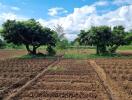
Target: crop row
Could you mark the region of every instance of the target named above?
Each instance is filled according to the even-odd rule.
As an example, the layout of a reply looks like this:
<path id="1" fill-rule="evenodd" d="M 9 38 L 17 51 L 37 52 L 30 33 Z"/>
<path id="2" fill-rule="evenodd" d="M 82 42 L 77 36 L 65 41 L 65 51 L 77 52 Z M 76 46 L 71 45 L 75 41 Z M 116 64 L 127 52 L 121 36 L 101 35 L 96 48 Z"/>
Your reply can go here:
<path id="1" fill-rule="evenodd" d="M 29 99 L 36 100 L 58 100 L 77 100 L 81 99 L 86 100 L 108 100 L 108 96 L 105 90 L 100 82 L 98 77 L 96 73 L 87 60 L 61 60 L 57 65 L 51 68 L 41 77 L 30 86 L 25 89 L 22 93 L 17 96 L 16 95 L 16 99 L 23 100 Z"/>
<path id="2" fill-rule="evenodd" d="M 5 91 L 6 90 L 7 92 L 10 87 L 13 87 L 13 89 L 20 87 L 20 85 L 23 85 L 28 81 L 34 77 L 40 72 L 46 68 L 47 68 L 48 65 L 54 61 L 55 60 L 39 59 L 8 59 L 6 60 L 0 61 L 0 89 L 1 91 Z M 6 93 L 2 93 L 2 98 L 3 96 Z M 0 95 L 1 97 L 1 92 Z M 23 81 L 24 79 L 24 83 Z"/>
<path id="3" fill-rule="evenodd" d="M 122 89 L 124 91 L 129 95 L 130 100 L 132 99 L 132 59 L 105 59 L 101 60 L 96 60 L 97 64 L 101 66 L 109 77 L 114 81 L 117 82 L 117 83 Z"/>

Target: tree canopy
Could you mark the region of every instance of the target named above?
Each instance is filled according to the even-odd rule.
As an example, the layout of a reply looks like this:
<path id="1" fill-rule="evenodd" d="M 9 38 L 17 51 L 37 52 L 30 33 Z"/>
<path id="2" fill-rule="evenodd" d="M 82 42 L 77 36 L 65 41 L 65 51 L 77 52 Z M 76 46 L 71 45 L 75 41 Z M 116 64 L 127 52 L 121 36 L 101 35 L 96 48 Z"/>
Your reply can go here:
<path id="1" fill-rule="evenodd" d="M 132 37 L 130 36 L 132 36 L 130 32 L 125 32 L 124 27 L 122 26 L 117 26 L 113 27 L 113 30 L 111 27 L 105 26 L 98 26 L 96 27 L 92 27 L 88 30 L 87 31 L 85 30 L 81 30 L 81 31 L 79 35 L 77 40 L 78 40 L 81 45 L 92 45 L 96 46 L 96 50 L 97 52 L 95 53 L 100 54 L 111 53 L 115 53 L 115 52 L 120 45 L 123 45 L 130 44 L 131 40 L 132 42 Z"/>
<path id="2" fill-rule="evenodd" d="M 57 33 L 49 28 L 43 27 L 42 27 L 39 22 L 37 22 L 33 19 L 29 19 L 31 20 L 24 21 L 8 20 L 2 25 L 3 27 L 2 35 L 4 38 L 8 43 L 12 43 L 16 45 L 19 45 L 24 44 L 26 47 L 27 51 L 31 54 L 36 54 L 36 52 L 37 48 L 38 48 L 43 45 L 54 46 L 55 46 L 56 42 L 56 38 L 55 40 L 54 35 L 55 34 Z M 32 47 L 32 48 L 29 47 L 33 46 Z"/>

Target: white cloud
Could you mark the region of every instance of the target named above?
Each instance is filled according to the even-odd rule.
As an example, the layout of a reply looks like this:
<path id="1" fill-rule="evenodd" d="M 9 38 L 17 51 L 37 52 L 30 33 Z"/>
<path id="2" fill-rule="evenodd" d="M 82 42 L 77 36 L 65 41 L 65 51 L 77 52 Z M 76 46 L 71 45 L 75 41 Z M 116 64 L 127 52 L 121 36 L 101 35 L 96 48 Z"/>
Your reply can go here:
<path id="1" fill-rule="evenodd" d="M 118 10 L 111 11 L 105 14 L 99 15 L 95 12 L 98 12 L 96 11 L 96 7 L 94 6 L 84 6 L 80 8 L 74 8 L 74 12 L 70 14 L 65 17 L 63 17 L 56 19 L 52 19 L 48 21 L 42 19 L 38 20 L 45 26 L 49 26 L 48 27 L 52 28 L 56 25 L 59 24 L 63 26 L 61 27 L 63 27 L 66 34 L 65 36 L 69 39 L 72 40 L 76 38 L 78 33 L 79 33 L 81 29 L 87 29 L 91 27 L 92 26 L 107 25 L 109 26 L 122 25 L 128 30 L 132 28 L 132 11 L 131 13 L 132 9 L 132 5 L 128 5 L 130 6 L 124 6 L 117 9 Z"/>
<path id="2" fill-rule="evenodd" d="M 48 14 L 48 15 L 52 16 L 56 16 L 56 15 L 60 14 L 64 13 L 62 14 L 69 12 L 63 8 L 59 7 L 54 7 L 56 8 L 51 8 L 47 11 L 49 11 Z"/>
<path id="3" fill-rule="evenodd" d="M 0 20 L 0 25 L 7 20 L 24 20 L 29 19 L 23 16 L 17 15 L 11 12 L 7 12 L 9 13 L 1 13 Z"/>
<path id="4" fill-rule="evenodd" d="M 28 19 L 26 17 L 19 15 L 18 15 L 14 12 L 19 10 L 21 9 L 15 6 L 11 6 L 5 5 L 1 3 L 0 4 L 0 25 L 4 22 L 9 19 L 12 20 L 16 19 L 17 20 L 21 20 Z"/>
<path id="5" fill-rule="evenodd" d="M 110 3 L 107 1 L 99 1 L 97 2 L 96 2 L 92 5 L 95 6 L 106 6 Z"/>
<path id="6" fill-rule="evenodd" d="M 104 6 L 108 4 L 110 2 L 103 1 L 99 1 L 89 6 L 87 5 L 83 6 L 80 8 L 74 8 L 73 14 L 72 12 L 64 17 L 56 17 L 49 20 L 41 19 L 43 18 L 38 19 L 39 22 L 44 26 L 45 26 L 49 27 L 53 29 L 57 24 L 61 25 L 63 27 L 66 34 L 64 35 L 70 40 L 72 40 L 76 38 L 78 33 L 79 33 L 81 29 L 87 29 L 91 27 L 92 26 L 107 25 L 111 26 L 120 25 L 126 26 L 124 27 L 128 30 L 132 28 L 132 5 L 124 6 L 121 7 L 113 11 L 109 11 L 108 13 L 104 13 L 101 15 L 98 14 L 97 12 L 98 12 L 96 8 L 98 6 Z M 9 12 L 2 12 L 1 8 L 4 9 L 7 7 L 5 6 L 0 3 L 0 10 L 1 14 L 0 19 L 0 23 L 8 19 L 15 19 L 19 20 L 28 19 L 24 17 L 8 11 Z M 49 9 L 49 13 L 48 14 L 52 16 L 57 16 L 62 13 L 67 13 L 67 11 L 63 8 L 56 8 L 58 7 Z M 122 1 L 124 0 L 119 0 Z"/>

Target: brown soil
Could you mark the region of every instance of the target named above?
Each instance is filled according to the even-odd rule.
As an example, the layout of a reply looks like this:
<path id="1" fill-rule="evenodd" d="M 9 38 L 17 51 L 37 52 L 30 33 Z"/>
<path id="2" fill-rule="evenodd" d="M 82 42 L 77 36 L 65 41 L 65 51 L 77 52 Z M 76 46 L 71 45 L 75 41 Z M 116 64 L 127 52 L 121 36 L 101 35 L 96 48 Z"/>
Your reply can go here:
<path id="1" fill-rule="evenodd" d="M 20 88 L 22 86 L 27 82 L 33 78 L 40 72 L 46 68 L 47 68 L 47 66 L 53 62 L 54 62 L 54 60 L 40 59 L 10 59 L 6 60 L 0 61 L 0 97 L 3 98 L 11 94 L 11 93 L 16 91 L 16 89 Z"/>
<path id="2" fill-rule="evenodd" d="M 74 99 L 81 100 L 109 100 L 109 97 L 106 91 L 102 85 L 99 80 L 99 78 L 94 70 L 90 64 L 87 60 L 63 60 L 55 66 L 59 66 L 64 67 L 64 69 L 63 71 L 53 70 L 55 71 L 50 70 L 46 71 L 43 76 L 39 78 L 30 86 L 25 89 L 21 94 L 17 95 L 14 99 L 24 100 L 28 99 L 37 100 L 37 99 L 44 100 L 76 100 Z"/>
<path id="3" fill-rule="evenodd" d="M 10 60 L 1 61 L 0 64 L 0 84 L 2 92 L 5 88 L 9 88 L 11 84 L 16 84 L 12 86 L 15 88 L 13 89 L 7 89 L 10 90 L 6 93 L 2 94 L 5 100 L 132 100 L 132 59 L 106 59 L 86 60 L 79 60 L 63 59 L 59 61 L 59 60 L 54 64 L 52 66 L 46 67 L 47 66 L 53 62 L 54 62 L 53 60 L 39 59 L 30 59 L 25 60 L 19 59 L 8 59 Z"/>
<path id="4" fill-rule="evenodd" d="M 121 98 L 118 100 L 132 100 L 132 59 L 103 59 L 101 60 L 96 60 L 97 64 L 105 71 L 107 78 L 106 76 L 107 80 L 107 81 L 111 87 L 113 94 L 114 92 L 116 93 L 115 96 Z"/>

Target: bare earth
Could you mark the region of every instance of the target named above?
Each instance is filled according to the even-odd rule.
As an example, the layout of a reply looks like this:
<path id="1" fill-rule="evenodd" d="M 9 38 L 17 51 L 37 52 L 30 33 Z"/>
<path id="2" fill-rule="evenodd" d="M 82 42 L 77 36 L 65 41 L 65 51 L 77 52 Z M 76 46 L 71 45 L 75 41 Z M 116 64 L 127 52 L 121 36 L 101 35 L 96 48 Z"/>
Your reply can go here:
<path id="1" fill-rule="evenodd" d="M 62 60 L 50 59 L 13 59 L 8 59 L 6 58 L 14 57 L 15 54 L 21 54 L 25 53 L 25 51 L 17 53 L 11 52 L 7 56 L 5 53 L 9 52 L 7 51 L 0 51 L 0 56 L 4 59 L 5 57 L 5 60 L 1 60 L 0 63 L 0 100 L 132 100 L 132 59 L 122 59 L 118 58 L 110 59 L 102 59 L 86 60 L 60 59 Z"/>

